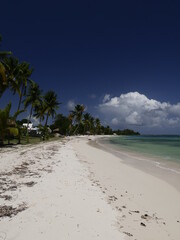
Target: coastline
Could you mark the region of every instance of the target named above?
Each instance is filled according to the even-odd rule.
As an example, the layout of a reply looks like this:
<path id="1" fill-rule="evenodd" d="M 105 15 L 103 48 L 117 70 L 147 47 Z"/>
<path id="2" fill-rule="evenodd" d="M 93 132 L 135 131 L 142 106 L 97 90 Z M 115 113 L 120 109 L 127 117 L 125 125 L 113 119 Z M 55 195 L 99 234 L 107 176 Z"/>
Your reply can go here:
<path id="1" fill-rule="evenodd" d="M 11 216 L 5 216 L 0 218 L 0 239 L 5 240 L 44 239 L 67 239 L 88 240 L 95 239 L 107 240 L 111 239 L 116 240 L 130 239 L 145 240 L 159 239 L 168 240 L 176 240 L 180 239 L 180 212 L 179 208 L 180 196 L 180 192 L 168 183 L 160 179 L 138 169 L 126 164 L 118 157 L 99 148 L 90 145 L 89 143 L 102 137 L 94 136 L 80 136 L 78 137 L 68 137 L 62 140 L 40 144 L 33 146 L 18 148 L 13 151 L 7 151 L 1 152 L 0 160 L 1 168 L 0 172 L 1 190 L 0 206 L 13 206 L 10 211 L 14 211 Z M 7 196 L 12 197 L 8 201 Z M 6 195 L 6 199 L 1 197 Z"/>
<path id="2" fill-rule="evenodd" d="M 180 223 L 180 211 L 179 207 L 180 197 L 180 192 L 167 182 L 159 178 L 147 173 L 128 164 L 124 164 L 123 160 L 113 154 L 91 145 L 87 143 L 99 139 L 95 137 L 88 137 L 92 141 L 88 141 L 84 138 L 74 140 L 74 147 L 76 150 L 79 157 L 85 165 L 89 168 L 91 180 L 100 187 L 108 202 L 111 206 L 119 212 L 118 223 L 120 231 L 130 234 L 125 239 L 151 240 L 154 239 L 161 239 L 165 240 L 172 239 L 176 240 L 180 239 L 180 229 L 179 231 Z"/>
<path id="3" fill-rule="evenodd" d="M 131 166 L 144 172 L 161 179 L 174 187 L 179 191 L 180 191 L 180 184 L 179 186 L 180 178 L 180 163 L 172 162 L 168 162 L 167 160 L 161 159 L 163 158 L 158 156 L 154 156 L 147 154 L 141 153 L 125 149 L 115 148 L 117 147 L 113 146 L 107 142 L 104 142 L 103 139 L 107 139 L 113 136 L 108 136 L 110 137 L 99 138 L 95 139 L 89 143 L 90 145 L 101 149 L 107 152 L 111 153 L 117 157 L 119 157 L 123 162 L 123 163 Z"/>

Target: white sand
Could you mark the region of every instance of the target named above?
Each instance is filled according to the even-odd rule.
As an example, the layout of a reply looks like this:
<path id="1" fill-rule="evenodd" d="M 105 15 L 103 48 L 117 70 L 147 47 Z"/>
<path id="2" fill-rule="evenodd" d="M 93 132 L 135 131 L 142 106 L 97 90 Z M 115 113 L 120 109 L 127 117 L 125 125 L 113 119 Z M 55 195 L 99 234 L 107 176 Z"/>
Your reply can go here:
<path id="1" fill-rule="evenodd" d="M 173 240 L 180 240 L 180 192 L 171 185 L 162 180 L 137 169 L 125 164 L 117 157 L 100 149 L 88 145 L 86 139 L 80 138 L 82 139 L 75 139 L 73 145 L 77 152 L 78 156 L 91 173 L 90 177 L 94 184 L 99 186 L 106 197 L 107 201 L 119 212 L 119 229 L 123 232 L 132 234 L 134 236 L 127 236 L 126 239 L 149 240 L 155 239 L 162 240 L 170 239 Z M 141 223 L 146 224 L 142 227 Z"/>
<path id="2" fill-rule="evenodd" d="M 160 179 L 125 164 L 117 157 L 100 149 L 92 147 L 88 143 L 87 137 L 78 137 L 67 140 L 47 143 L 31 146 L 24 146 L 9 150 L 0 148 L 0 206 L 12 206 L 15 208 L 22 204 L 28 208 L 12 217 L 0 217 L 0 240 L 33 240 L 59 239 L 88 240 L 98 239 L 105 240 L 115 239 L 152 240 L 180 240 L 180 209 L 179 205 L 180 201 L 180 193 L 172 186 Z M 2 197 L 6 195 L 13 198 L 10 200 L 6 200 Z M 24 185 L 29 182 L 30 186 Z M 146 226 L 141 226 L 142 222 Z"/>
<path id="3" fill-rule="evenodd" d="M 60 142 L 52 142 L 29 147 L 19 147 L 13 150 L 0 149 L 0 187 L 1 197 L 7 195 L 12 197 L 11 201 L 0 197 L 0 204 L 2 208 L 3 205 L 17 207 L 21 204 L 28 206 L 26 210 L 19 212 L 16 216 L 0 218 L 0 240 L 30 240 L 35 239 L 40 240 L 59 239 L 63 240 L 67 239 L 88 240 L 96 239 L 107 240 L 112 239 L 117 240 L 124 239 L 124 235 L 117 229 L 117 218 L 119 213 L 113 209 L 107 202 L 101 190 L 98 186 L 93 186 L 91 181 L 88 177 L 90 171 L 79 160 L 73 147 L 74 143 L 71 141 L 62 143 Z M 29 182 L 35 182 L 36 185 L 29 187 L 23 184 Z"/>

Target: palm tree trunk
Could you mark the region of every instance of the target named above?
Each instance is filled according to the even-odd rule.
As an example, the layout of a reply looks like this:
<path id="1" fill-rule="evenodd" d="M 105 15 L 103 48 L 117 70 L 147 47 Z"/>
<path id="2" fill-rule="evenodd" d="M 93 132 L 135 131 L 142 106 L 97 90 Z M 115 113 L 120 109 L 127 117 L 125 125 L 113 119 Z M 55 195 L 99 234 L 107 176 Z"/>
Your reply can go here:
<path id="1" fill-rule="evenodd" d="M 0 146 L 3 146 L 4 144 L 4 136 L 3 132 L 1 132 L 0 137 Z"/>
<path id="2" fill-rule="evenodd" d="M 44 142 L 47 132 L 47 126 L 49 115 L 49 111 L 47 114 L 45 123 L 44 128 L 43 140 Z"/>
<path id="3" fill-rule="evenodd" d="M 29 131 L 28 133 L 29 124 L 32 114 L 33 106 L 31 106 L 30 114 L 27 125 L 27 143 L 29 143 Z"/>
<path id="4" fill-rule="evenodd" d="M 17 111 L 21 110 L 20 109 L 21 104 L 22 102 L 22 98 L 24 94 L 24 89 L 25 85 L 23 83 L 22 88 L 20 94 L 18 106 Z"/>
<path id="5" fill-rule="evenodd" d="M 19 125 L 18 130 L 19 131 L 18 138 L 18 144 L 21 144 L 21 130 Z"/>
<path id="6" fill-rule="evenodd" d="M 45 127 L 47 127 L 48 117 L 49 117 L 49 113 L 47 113 L 46 122 L 45 123 Z"/>

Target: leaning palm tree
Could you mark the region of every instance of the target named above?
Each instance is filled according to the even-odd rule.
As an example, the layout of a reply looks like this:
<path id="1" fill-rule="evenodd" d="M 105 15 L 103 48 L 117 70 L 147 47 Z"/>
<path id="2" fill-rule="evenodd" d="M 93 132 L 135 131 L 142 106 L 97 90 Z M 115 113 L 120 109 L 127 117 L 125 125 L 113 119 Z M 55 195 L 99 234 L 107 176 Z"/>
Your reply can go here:
<path id="1" fill-rule="evenodd" d="M 0 108 L 0 145 L 3 145 L 4 143 L 4 139 L 7 127 L 8 127 L 8 120 L 10 116 L 11 104 L 10 102 L 5 108 L 6 109 L 1 110 Z"/>
<path id="2" fill-rule="evenodd" d="M 3 66 L 2 62 L 0 62 L 0 98 L 6 89 L 8 84 L 7 83 L 6 74 L 4 64 Z"/>
<path id="3" fill-rule="evenodd" d="M 41 101 L 35 106 L 34 111 L 34 112 L 33 116 L 38 119 L 39 119 L 40 124 L 40 126 L 45 117 L 45 107 L 43 101 Z"/>
<path id="4" fill-rule="evenodd" d="M 74 109 L 75 110 L 71 111 L 72 117 L 73 115 L 74 120 L 77 125 L 77 127 L 75 128 L 74 135 L 80 126 L 80 124 L 82 124 L 83 113 L 85 109 L 85 106 L 83 105 L 77 104 Z"/>
<path id="5" fill-rule="evenodd" d="M 95 121 L 94 117 L 91 117 L 90 120 L 90 130 L 91 134 L 94 134 L 95 132 Z"/>
<path id="6" fill-rule="evenodd" d="M 99 118 L 96 118 L 95 121 L 95 132 L 96 134 L 100 134 L 101 132 L 101 123 Z"/>
<path id="7" fill-rule="evenodd" d="M 56 114 L 56 110 L 58 109 L 60 104 L 57 99 L 57 94 L 53 91 L 49 91 L 44 95 L 43 100 L 43 104 L 44 112 L 46 116 L 45 125 L 46 128 L 47 126 L 48 120 L 50 116 L 51 116 L 53 119 Z"/>
<path id="8" fill-rule="evenodd" d="M 8 84 L 7 76 L 6 75 L 6 71 L 5 67 L 3 63 L 4 59 L 6 59 L 8 55 L 13 54 L 9 51 L 0 51 L 0 98 L 4 92 L 7 88 Z M 1 45 L 2 38 L 0 34 L 0 43 Z"/>
<path id="9" fill-rule="evenodd" d="M 30 105 L 30 114 L 28 119 L 27 130 L 27 142 L 29 142 L 28 133 L 28 129 L 29 125 L 32 115 L 33 111 L 38 104 L 39 106 L 39 104 L 41 100 L 41 91 L 39 87 L 39 85 L 32 81 L 31 81 L 28 91 L 27 96 L 26 94 L 26 99 L 24 100 L 24 104 L 25 108 L 29 107 Z"/>
<path id="10" fill-rule="evenodd" d="M 18 93 L 20 96 L 20 89 L 17 80 L 19 76 L 20 73 L 19 68 L 20 66 L 19 61 L 17 58 L 13 57 L 5 57 L 1 62 L 1 71 L 6 71 L 5 72 L 5 75 L 3 75 L 3 84 L 0 85 L 0 96 L 2 96 L 2 95 L 7 88 L 11 90 L 14 93 L 12 94 Z M 3 69 L 4 67 L 4 70 Z M 2 77 L 2 74 L 1 75 Z"/>
<path id="11" fill-rule="evenodd" d="M 86 115 L 85 113 L 83 117 L 84 129 L 84 134 L 89 134 L 91 129 L 91 117 L 90 113 L 86 113 Z"/>
<path id="12" fill-rule="evenodd" d="M 19 66 L 19 73 L 17 79 L 17 83 L 20 90 L 19 101 L 17 111 L 21 110 L 20 109 L 20 108 L 22 101 L 23 96 L 25 96 L 28 83 L 30 83 L 30 77 L 32 73 L 33 69 L 30 68 L 30 64 L 25 62 L 22 62 Z"/>

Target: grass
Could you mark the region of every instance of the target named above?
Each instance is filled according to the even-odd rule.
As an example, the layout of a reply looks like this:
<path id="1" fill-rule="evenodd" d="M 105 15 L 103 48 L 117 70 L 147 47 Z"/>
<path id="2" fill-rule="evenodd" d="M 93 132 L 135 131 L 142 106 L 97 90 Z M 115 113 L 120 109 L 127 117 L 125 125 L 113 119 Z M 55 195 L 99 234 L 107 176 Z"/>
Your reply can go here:
<path id="1" fill-rule="evenodd" d="M 21 142 L 20 146 L 21 145 L 36 144 L 48 141 L 53 141 L 59 139 L 59 138 L 51 136 L 48 140 L 42 141 L 43 140 L 39 138 L 41 137 L 33 137 L 29 136 L 29 143 L 27 143 L 27 138 L 28 137 L 24 136 L 22 137 L 21 138 Z M 12 145 L 16 145 L 18 143 L 18 139 L 12 139 L 11 141 L 10 139 L 10 144 Z M 8 145 L 8 140 L 4 140 L 4 146 Z"/>

